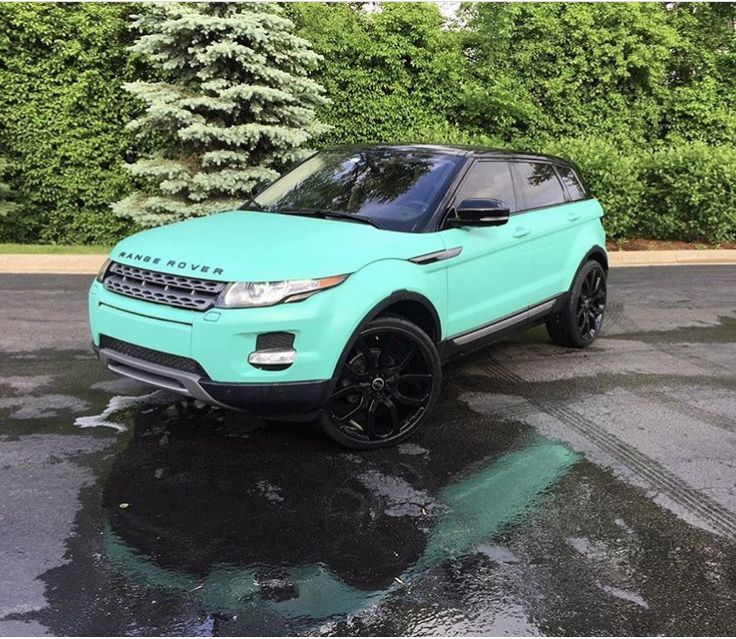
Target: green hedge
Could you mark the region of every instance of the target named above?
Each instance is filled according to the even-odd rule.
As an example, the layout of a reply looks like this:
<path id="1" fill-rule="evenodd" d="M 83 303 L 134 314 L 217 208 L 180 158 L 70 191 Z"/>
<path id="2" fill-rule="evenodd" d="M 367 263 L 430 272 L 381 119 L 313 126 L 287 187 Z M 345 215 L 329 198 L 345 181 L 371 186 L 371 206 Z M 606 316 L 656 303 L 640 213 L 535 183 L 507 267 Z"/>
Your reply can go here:
<path id="1" fill-rule="evenodd" d="M 13 191 L 20 208 L 5 218 L 0 226 L 0 241 L 56 243 L 110 243 L 130 230 L 130 224 L 113 216 L 108 205 L 123 195 L 128 187 L 128 177 L 122 166 L 122 159 L 134 149 L 125 128 L 136 107 L 121 89 L 121 83 L 137 76 L 134 60 L 125 48 L 129 41 L 127 25 L 130 6 L 123 4 L 6 4 L 0 5 L 0 144 L 14 161 Z"/>
<path id="2" fill-rule="evenodd" d="M 646 156 L 642 163 L 642 177 L 645 187 L 641 209 L 644 214 L 637 227 L 639 234 L 656 239 L 676 239 L 686 241 L 719 242 L 736 240 L 736 146 L 710 145 L 700 142 L 681 142 L 666 146 Z"/>
<path id="3" fill-rule="evenodd" d="M 608 236 L 614 239 L 641 237 L 654 239 L 714 243 L 736 240 L 736 145 L 711 145 L 697 141 L 671 141 L 657 149 L 620 151 L 613 143 L 594 138 L 565 139 L 549 145 L 544 150 L 569 158 L 579 164 L 584 178 L 605 209 L 604 223 Z"/>
<path id="4" fill-rule="evenodd" d="M 317 79 L 327 87 L 331 102 L 319 116 L 334 129 L 320 144 L 396 141 L 471 143 L 546 151 L 574 159 L 607 212 L 604 222 L 610 236 L 717 242 L 735 240 L 736 126 L 736 6 L 732 3 L 623 4 L 597 3 L 493 3 L 464 5 L 458 27 L 446 29 L 436 4 L 384 3 L 376 13 L 359 10 L 356 4 L 293 3 L 284 6 L 299 31 L 325 59 Z M 143 155 L 147 141 L 134 140 L 125 126 L 142 108 L 121 90 L 122 82 L 150 79 L 151 70 L 128 50 L 130 14 L 146 10 L 146 4 L 62 4 L 0 3 L 0 154 L 13 162 L 3 179 L 16 204 L 0 221 L 0 242 L 110 243 L 134 229 L 111 213 L 109 204 L 124 197 L 131 185 L 122 164 Z"/>
<path id="5" fill-rule="evenodd" d="M 335 127 L 324 142 L 339 143 L 403 141 L 415 137 L 418 131 L 458 127 L 450 121 L 459 107 L 466 65 L 456 33 L 442 29 L 442 17 L 435 5 L 400 2 L 384 4 L 380 12 L 368 13 L 348 4 L 293 3 L 285 7 L 300 33 L 326 59 L 318 76 L 332 102 L 323 111 L 321 119 Z"/>

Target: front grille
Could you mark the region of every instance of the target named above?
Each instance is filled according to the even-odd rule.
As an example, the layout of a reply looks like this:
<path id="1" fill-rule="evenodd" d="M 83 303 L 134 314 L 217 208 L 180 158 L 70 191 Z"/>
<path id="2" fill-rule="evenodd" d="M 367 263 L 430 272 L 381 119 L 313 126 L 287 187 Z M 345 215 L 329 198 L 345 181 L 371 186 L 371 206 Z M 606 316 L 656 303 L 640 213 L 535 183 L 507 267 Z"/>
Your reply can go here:
<path id="1" fill-rule="evenodd" d="M 140 346 L 102 334 L 100 337 L 100 348 L 114 351 L 124 355 L 154 364 L 182 371 L 196 374 L 209 379 L 209 377 L 203 367 L 195 360 L 185 357 L 171 354 Z"/>
<path id="2" fill-rule="evenodd" d="M 167 274 L 113 262 L 109 267 L 103 281 L 105 288 L 114 293 L 150 302 L 200 311 L 205 311 L 213 306 L 218 295 L 225 287 L 226 283 Z"/>

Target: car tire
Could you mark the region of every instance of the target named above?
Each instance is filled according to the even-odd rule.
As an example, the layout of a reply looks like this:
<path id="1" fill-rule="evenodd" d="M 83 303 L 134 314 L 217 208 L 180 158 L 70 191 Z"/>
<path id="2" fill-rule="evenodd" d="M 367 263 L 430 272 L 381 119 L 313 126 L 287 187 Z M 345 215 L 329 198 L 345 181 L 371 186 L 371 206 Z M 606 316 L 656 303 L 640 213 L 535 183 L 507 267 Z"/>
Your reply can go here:
<path id="1" fill-rule="evenodd" d="M 409 438 L 427 423 L 439 397 L 442 374 L 440 357 L 434 344 L 427 334 L 414 324 L 398 317 L 384 316 L 371 321 L 361 330 L 336 374 L 335 388 L 317 419 L 324 433 L 339 444 L 352 449 L 363 450 L 394 445 Z"/>
<path id="2" fill-rule="evenodd" d="M 585 348 L 594 342 L 600 333 L 602 327 L 605 309 L 607 292 L 606 273 L 602 265 L 593 259 L 583 265 L 576 277 L 570 292 L 561 310 L 546 323 L 547 330 L 553 342 L 566 347 Z"/>

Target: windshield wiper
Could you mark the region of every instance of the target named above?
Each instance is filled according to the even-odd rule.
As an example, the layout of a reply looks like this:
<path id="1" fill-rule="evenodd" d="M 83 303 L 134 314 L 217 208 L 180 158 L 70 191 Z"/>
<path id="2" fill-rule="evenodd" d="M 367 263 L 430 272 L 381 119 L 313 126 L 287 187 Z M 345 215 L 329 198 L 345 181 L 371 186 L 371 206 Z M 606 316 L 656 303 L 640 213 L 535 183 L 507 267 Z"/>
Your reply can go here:
<path id="1" fill-rule="evenodd" d="M 334 211 L 318 211 L 315 213 L 326 218 L 334 218 L 341 219 L 369 224 L 379 229 L 385 228 L 380 223 L 373 219 L 367 217 L 354 215 L 346 213 Z"/>
<path id="2" fill-rule="evenodd" d="M 265 212 L 269 210 L 259 204 L 255 202 L 256 201 L 252 199 L 245 202 L 239 206 L 237 210 Z"/>
<path id="3" fill-rule="evenodd" d="M 374 220 L 366 217 L 354 215 L 342 212 L 323 209 L 308 209 L 286 208 L 279 208 L 277 209 L 269 209 L 270 212 L 304 216 L 307 217 L 319 217 L 323 219 L 333 218 L 369 224 L 379 229 L 385 228 L 381 224 Z"/>

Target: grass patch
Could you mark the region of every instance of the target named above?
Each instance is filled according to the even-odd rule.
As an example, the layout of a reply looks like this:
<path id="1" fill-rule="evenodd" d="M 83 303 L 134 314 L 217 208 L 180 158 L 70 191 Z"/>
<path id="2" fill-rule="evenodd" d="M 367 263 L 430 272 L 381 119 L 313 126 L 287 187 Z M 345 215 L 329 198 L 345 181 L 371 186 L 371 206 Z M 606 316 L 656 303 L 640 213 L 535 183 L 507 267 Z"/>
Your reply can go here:
<path id="1" fill-rule="evenodd" d="M 0 254 L 99 254 L 108 254 L 111 247 L 94 245 L 49 245 L 0 243 Z"/>

